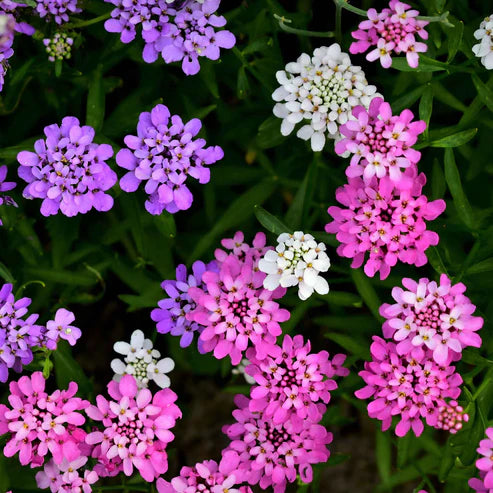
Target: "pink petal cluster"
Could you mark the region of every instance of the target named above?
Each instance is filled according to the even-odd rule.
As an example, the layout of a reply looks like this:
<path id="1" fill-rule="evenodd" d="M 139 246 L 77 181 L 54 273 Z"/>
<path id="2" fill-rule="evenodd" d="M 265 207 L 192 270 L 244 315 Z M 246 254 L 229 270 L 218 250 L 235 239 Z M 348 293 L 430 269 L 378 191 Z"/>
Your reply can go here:
<path id="1" fill-rule="evenodd" d="M 477 451 L 482 457 L 476 461 L 476 466 L 480 472 L 480 479 L 476 478 L 469 479 L 469 486 L 476 491 L 480 493 L 489 493 L 493 492 L 493 428 L 489 426 L 486 430 L 487 438 L 480 441 Z"/>
<path id="2" fill-rule="evenodd" d="M 365 263 L 364 272 L 372 278 L 378 271 L 382 280 L 388 276 L 392 267 L 399 261 L 419 267 L 427 263 L 426 248 L 439 242 L 438 234 L 427 229 L 426 221 L 436 219 L 445 210 L 445 203 L 442 199 L 429 202 L 426 196 L 421 194 L 426 178 L 423 172 L 416 177 L 416 169 L 411 167 L 406 169 L 402 179 L 396 184 L 387 175 L 378 180 L 375 176 L 367 183 L 360 177 L 349 178 L 349 183 L 337 189 L 336 194 L 337 201 L 345 207 L 331 206 L 328 210 L 334 221 L 326 225 L 325 230 L 330 233 L 334 233 L 341 244 L 336 251 L 341 256 L 354 259 L 350 267 L 357 268 Z M 369 258 L 365 261 L 367 252 Z"/>
<path id="3" fill-rule="evenodd" d="M 43 470 L 36 474 L 36 481 L 39 488 L 44 489 L 50 488 L 52 493 L 65 492 L 92 493 L 92 484 L 96 483 L 99 478 L 96 472 L 86 469 L 83 471 L 81 470 L 86 464 L 89 458 L 82 456 L 72 462 L 64 461 L 58 465 L 52 460 L 45 464 Z"/>
<path id="4" fill-rule="evenodd" d="M 230 460 L 235 462 L 235 475 L 238 483 L 246 482 L 251 485 L 259 485 L 263 490 L 272 486 L 274 493 L 284 493 L 288 482 L 293 483 L 298 475 L 303 482 L 308 483 L 312 481 L 313 475 L 312 464 L 327 462 L 330 455 L 327 445 L 332 441 L 332 435 L 322 425 L 313 423 L 309 420 L 299 418 L 296 414 L 292 413 L 287 421 L 276 424 L 263 413 L 254 412 L 250 411 L 250 400 L 242 395 L 236 395 L 235 402 L 238 407 L 233 413 L 236 423 L 226 426 L 222 429 L 232 441 L 224 453 L 236 452 L 237 458 L 230 454 Z"/>
<path id="5" fill-rule="evenodd" d="M 464 423 L 469 421 L 469 415 L 465 412 L 463 407 L 458 404 L 454 399 L 440 408 L 437 422 L 435 428 L 448 431 L 452 434 L 455 434 L 462 429 Z"/>
<path id="6" fill-rule="evenodd" d="M 462 283 L 452 284 L 447 275 L 442 274 L 439 283 L 422 277 L 418 282 L 408 278 L 402 280 L 403 287 L 393 287 L 392 294 L 395 304 L 383 304 L 380 309 L 380 313 L 386 320 L 383 326 L 383 333 L 385 338 L 392 338 L 397 341 L 396 350 L 399 355 L 410 355 L 418 358 L 425 351 L 429 350 L 435 362 L 440 365 L 446 365 L 461 358 L 462 349 L 471 346 L 479 348 L 482 342 L 477 332 L 482 327 L 484 322 L 481 317 L 473 316 L 476 308 L 468 297 L 464 295 L 467 287 Z"/>
<path id="7" fill-rule="evenodd" d="M 352 154 L 350 164 L 346 169 L 346 176 L 351 177 L 363 176 L 365 182 L 369 182 L 374 176 L 381 178 L 388 175 L 393 182 L 399 182 L 403 177 L 402 171 L 409 167 L 417 164 L 421 157 L 421 153 L 411 147 L 417 142 L 418 136 L 426 129 L 426 124 L 423 120 L 413 121 L 414 115 L 409 109 L 405 109 L 398 115 L 393 115 L 390 105 L 379 97 L 372 100 L 368 110 L 363 106 L 358 106 L 353 109 L 352 114 L 356 118 L 339 127 L 344 138 L 335 144 L 336 153 L 340 155 Z"/>
<path id="8" fill-rule="evenodd" d="M 365 362 L 365 369 L 359 373 L 367 385 L 354 394 L 360 399 L 373 398 L 367 407 L 369 416 L 382 421 L 382 430 L 386 431 L 390 427 L 393 415 L 400 418 L 395 430 L 396 436 L 403 437 L 411 428 L 416 436 L 420 436 L 424 428 L 423 418 L 429 426 L 436 426 L 438 421 L 442 406 L 446 406 L 446 399 L 456 399 L 460 394 L 461 376 L 455 372 L 455 367 L 450 365 L 442 366 L 437 364 L 428 352 L 422 351 L 421 357 L 414 357 L 409 354 L 401 355 L 397 352 L 396 345 L 392 342 L 388 342 L 375 335 L 371 347 L 372 362 Z"/>
<path id="9" fill-rule="evenodd" d="M 166 447 L 175 437 L 170 430 L 181 415 L 181 411 L 174 403 L 178 396 L 168 388 L 153 394 L 147 389 L 139 390 L 135 377 L 126 374 L 118 383 L 113 381 L 108 384 L 108 392 L 112 400 L 108 400 L 102 395 L 97 396 L 97 406 L 90 406 L 86 412 L 93 420 L 102 422 L 103 429 L 87 434 L 86 444 L 97 445 L 92 455 L 99 459 L 102 465 L 108 464 L 108 474 L 99 475 L 114 475 L 115 471 L 122 472 L 127 476 L 132 476 L 135 467 L 144 480 L 151 482 L 165 472 L 168 467 Z"/>
<path id="10" fill-rule="evenodd" d="M 82 427 L 85 422 L 85 418 L 81 412 L 89 406 L 89 402 L 74 396 L 78 389 L 77 383 L 71 382 L 67 390 L 57 390 L 50 394 L 45 392 L 45 380 L 41 372 L 35 372 L 30 377 L 22 376 L 17 382 L 10 382 L 9 406 L 0 404 L 0 435 L 8 434 L 6 443 L 3 452 L 6 457 L 12 457 L 19 451 L 19 460 L 22 465 L 29 465 L 33 468 L 42 465 L 50 453 L 55 464 L 60 465 L 65 460 L 69 462 L 76 460 L 81 456 L 80 446 L 84 444 L 86 433 Z"/>
<path id="11" fill-rule="evenodd" d="M 342 366 L 347 356 L 340 354 L 335 355 L 331 361 L 328 352 L 311 353 L 311 345 L 309 340 L 305 343 L 301 334 L 292 338 L 286 334 L 283 341 L 282 348 L 274 345 L 265 359 L 260 360 L 255 357 L 255 350 L 248 349 L 247 356 L 251 364 L 245 368 L 245 372 L 254 378 L 257 384 L 252 387 L 250 397 L 249 408 L 251 412 L 261 412 L 276 425 L 288 421 L 292 413 L 296 414 L 299 418 L 319 422 L 326 410 L 326 405 L 329 401 L 331 396 L 330 392 L 338 387 L 334 379 L 335 375 L 346 376 L 350 371 Z"/>
<path id="12" fill-rule="evenodd" d="M 281 288 L 273 292 L 263 288 L 263 281 L 266 274 L 258 270 L 258 262 L 265 252 L 265 234 L 257 234 L 251 248 L 243 243 L 243 234 L 238 232 L 232 240 L 223 240 L 222 245 L 231 252 L 218 249 L 215 254 L 218 265 L 218 270 L 204 272 L 202 276 L 203 287 L 189 287 L 188 294 L 197 306 L 187 314 L 187 319 L 205 327 L 200 336 L 202 348 L 205 352 L 213 352 L 216 358 L 221 359 L 229 355 L 234 366 L 239 364 L 247 348 L 254 347 L 259 359 L 265 358 L 266 352 L 282 332 L 279 323 L 289 319 L 289 312 L 282 308 L 273 300 L 282 296 L 286 291 Z"/>
<path id="13" fill-rule="evenodd" d="M 379 59 L 383 68 L 389 68 L 392 64 L 391 55 L 405 53 L 409 66 L 415 68 L 419 65 L 419 57 L 418 53 L 427 51 L 427 45 L 416 40 L 416 34 L 423 39 L 428 39 L 428 33 L 424 28 L 429 22 L 417 19 L 419 12 L 415 10 L 409 10 L 411 5 L 395 0 L 391 0 L 388 8 L 384 8 L 381 12 L 377 12 L 373 7 L 367 11 L 368 19 L 360 23 L 357 31 L 352 32 L 352 36 L 356 41 L 351 44 L 349 51 L 353 54 L 366 52 L 371 47 L 375 47 L 366 56 L 366 60 L 373 61 Z"/>
<path id="14" fill-rule="evenodd" d="M 159 478 L 156 485 L 159 493 L 200 493 L 204 492 L 217 493 L 252 493 L 251 487 L 245 486 L 236 488 L 236 479 L 234 471 L 238 464 L 238 457 L 236 453 L 231 451 L 225 453 L 219 465 L 213 460 L 208 460 L 197 464 L 193 467 L 181 467 L 180 476 L 174 478 L 169 482 Z"/>

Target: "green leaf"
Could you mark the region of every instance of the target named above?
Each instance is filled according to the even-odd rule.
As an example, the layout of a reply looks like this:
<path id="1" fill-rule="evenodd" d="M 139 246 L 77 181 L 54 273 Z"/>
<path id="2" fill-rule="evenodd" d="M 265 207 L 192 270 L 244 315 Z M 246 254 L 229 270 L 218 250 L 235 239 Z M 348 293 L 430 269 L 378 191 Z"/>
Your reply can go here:
<path id="1" fill-rule="evenodd" d="M 102 71 L 102 67 L 100 64 L 97 69 L 93 73 L 90 80 L 87 102 L 86 115 L 86 124 L 93 127 L 97 134 L 102 128 L 105 111 L 105 94 L 103 84 Z"/>
<path id="2" fill-rule="evenodd" d="M 477 263 L 477 264 L 473 265 L 467 269 L 467 274 L 478 274 L 480 273 L 493 271 L 493 257 L 484 260 Z"/>
<path id="3" fill-rule="evenodd" d="M 397 465 L 399 469 L 402 469 L 408 462 L 410 446 L 413 439 L 413 433 L 407 433 L 406 435 L 397 439 Z"/>
<path id="4" fill-rule="evenodd" d="M 421 120 L 425 121 L 426 125 L 426 128 L 423 135 L 426 140 L 427 136 L 428 138 L 430 117 L 431 117 L 433 106 L 433 99 L 434 93 L 432 85 L 428 85 L 424 91 L 420 101 L 419 108 L 419 116 Z"/>
<path id="5" fill-rule="evenodd" d="M 447 184 L 452 196 L 459 216 L 464 223 L 469 229 L 474 230 L 476 229 L 476 221 L 472 209 L 463 189 L 459 172 L 457 168 L 453 150 L 449 148 L 445 150 L 445 176 Z"/>
<path id="6" fill-rule="evenodd" d="M 450 63 L 454 58 L 461 44 L 464 30 L 464 23 L 460 20 L 455 23 L 454 28 L 447 30 L 449 31 L 448 44 L 448 50 L 449 52 L 447 62 Z"/>
<path id="7" fill-rule="evenodd" d="M 227 230 L 239 224 L 250 216 L 254 206 L 262 204 L 274 191 L 277 187 L 276 181 L 271 178 L 267 178 L 247 191 L 235 200 L 216 223 L 212 229 L 199 240 L 195 248 L 188 258 L 188 264 L 198 258 L 214 243 L 218 236 Z"/>
<path id="8" fill-rule="evenodd" d="M 377 466 L 379 473 L 381 479 L 384 486 L 389 484 L 391 474 L 392 464 L 392 457 L 390 433 L 377 430 L 376 433 L 376 456 Z"/>
<path id="9" fill-rule="evenodd" d="M 237 87 L 237 95 L 239 99 L 244 99 L 248 96 L 250 86 L 247 75 L 246 74 L 246 70 L 244 66 L 241 66 L 238 72 Z"/>
<path id="10" fill-rule="evenodd" d="M 63 68 L 63 60 L 57 59 L 56 59 L 54 63 L 55 73 L 55 77 L 59 78 L 61 76 Z"/>
<path id="11" fill-rule="evenodd" d="M 275 147 L 279 145 L 285 141 L 285 137 L 282 135 L 280 130 L 281 126 L 281 120 L 275 116 L 271 116 L 260 125 L 257 136 L 257 143 L 260 148 L 265 149 Z"/>
<path id="12" fill-rule="evenodd" d="M 470 141 L 476 134 L 478 130 L 477 128 L 470 129 L 458 132 L 452 134 L 430 142 L 426 144 L 432 147 L 450 148 L 458 147 Z"/>
<path id="13" fill-rule="evenodd" d="M 444 446 L 444 451 L 442 454 L 438 476 L 440 482 L 444 482 L 447 478 L 449 474 L 455 463 L 456 457 L 450 444 L 450 438 Z"/>
<path id="14" fill-rule="evenodd" d="M 171 239 L 176 237 L 176 225 L 174 215 L 173 215 L 166 211 L 163 211 L 160 215 L 154 216 L 153 215 L 153 219 L 157 229 L 166 237 Z"/>
<path id="15" fill-rule="evenodd" d="M 318 295 L 318 297 L 325 300 L 329 305 L 333 304 L 334 305 L 341 306 L 362 307 L 362 301 L 360 297 L 352 293 L 347 292 L 337 291 L 330 290 L 328 294 L 324 295 Z"/>
<path id="16" fill-rule="evenodd" d="M 98 281 L 97 277 L 92 274 L 84 272 L 75 272 L 67 270 L 38 267 L 27 267 L 25 270 L 25 274 L 29 277 L 39 278 L 46 282 L 51 282 L 60 284 L 64 284 L 76 286 L 91 286 L 97 283 Z"/>
<path id="17" fill-rule="evenodd" d="M 484 84 L 477 74 L 472 74 L 472 78 L 477 91 L 479 97 L 483 103 L 489 110 L 493 112 L 493 91 L 485 84 Z"/>
<path id="18" fill-rule="evenodd" d="M 434 270 L 440 274 L 447 274 L 447 270 L 445 266 L 439 251 L 437 247 L 431 245 L 426 251 L 427 258 Z"/>
<path id="19" fill-rule="evenodd" d="M 201 69 L 199 73 L 199 76 L 202 80 L 214 98 L 217 99 L 220 97 L 219 92 L 218 84 L 216 79 L 215 66 L 212 61 L 207 61 L 201 64 Z"/>
<path id="20" fill-rule="evenodd" d="M 7 283 L 14 284 L 15 280 L 12 274 L 8 268 L 1 262 L 0 263 L 0 277 L 6 281 Z"/>
<path id="21" fill-rule="evenodd" d="M 358 291 L 363 299 L 365 303 L 371 311 L 377 320 L 381 320 L 382 318 L 379 313 L 379 309 L 381 305 L 381 302 L 375 290 L 366 276 L 358 269 L 351 269 L 351 275 Z"/>
<path id="22" fill-rule="evenodd" d="M 446 70 L 450 70 L 450 67 L 446 63 L 440 62 L 424 56 L 420 54 L 419 60 L 419 64 L 417 68 L 413 68 L 408 65 L 407 59 L 403 57 L 397 58 L 393 58 L 392 63 L 392 68 L 400 71 L 407 72 L 432 72 Z"/>
<path id="23" fill-rule="evenodd" d="M 258 205 L 255 205 L 254 212 L 256 217 L 263 227 L 272 233 L 279 235 L 283 233 L 292 233 L 292 230 L 276 217 Z"/>
<path id="24" fill-rule="evenodd" d="M 444 173 L 441 166 L 439 161 L 435 158 L 433 162 L 432 175 L 431 183 L 432 191 L 431 196 L 432 200 L 441 199 L 444 197 L 446 189 L 446 185 Z"/>
<path id="25" fill-rule="evenodd" d="M 57 349 L 53 353 L 56 381 L 59 389 L 66 389 L 71 381 L 76 382 L 79 387 L 79 393 L 84 396 L 86 396 L 92 391 L 92 384 L 77 361 L 72 356 L 69 344 L 65 341 L 59 341 Z"/>
<path id="26" fill-rule="evenodd" d="M 357 357 L 366 361 L 371 359 L 369 349 L 368 342 L 361 338 L 357 338 L 352 335 L 343 334 L 332 332 L 328 333 L 324 333 L 324 337 L 329 339 L 335 342 L 351 354 Z"/>

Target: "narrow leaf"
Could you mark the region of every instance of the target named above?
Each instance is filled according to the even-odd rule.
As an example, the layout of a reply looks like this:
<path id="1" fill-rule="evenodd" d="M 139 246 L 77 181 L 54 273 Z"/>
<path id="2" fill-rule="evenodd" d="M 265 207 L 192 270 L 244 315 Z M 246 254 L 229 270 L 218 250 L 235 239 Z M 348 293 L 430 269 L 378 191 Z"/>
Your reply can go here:
<path id="1" fill-rule="evenodd" d="M 281 133 L 280 129 L 281 125 L 281 120 L 275 116 L 271 116 L 260 125 L 257 136 L 257 143 L 261 149 L 266 149 L 274 147 L 279 145 L 284 142 L 285 138 Z"/>
<path id="2" fill-rule="evenodd" d="M 93 73 L 89 86 L 86 114 L 86 124 L 93 127 L 98 133 L 102 128 L 104 119 L 105 107 L 105 95 L 102 76 L 102 67 L 100 64 L 97 69 Z"/>
<path id="3" fill-rule="evenodd" d="M 478 95 L 486 107 L 491 111 L 493 111 L 493 91 L 485 84 L 484 84 L 477 74 L 472 74 L 473 81 L 478 93 Z"/>
<path id="4" fill-rule="evenodd" d="M 381 320 L 381 317 L 379 313 L 379 308 L 381 304 L 380 300 L 375 290 L 368 279 L 360 270 L 356 269 L 351 269 L 351 275 L 358 291 L 363 299 L 365 303 L 371 311 L 377 320 Z"/>
<path id="5" fill-rule="evenodd" d="M 279 235 L 283 233 L 290 233 L 293 231 L 276 217 L 267 211 L 259 205 L 255 205 L 254 212 L 256 217 L 263 227 L 272 233 Z"/>
<path id="6" fill-rule="evenodd" d="M 428 143 L 428 145 L 432 147 L 436 147 L 449 148 L 458 147 L 470 141 L 476 134 L 478 129 L 477 128 L 473 128 L 446 136 Z"/>

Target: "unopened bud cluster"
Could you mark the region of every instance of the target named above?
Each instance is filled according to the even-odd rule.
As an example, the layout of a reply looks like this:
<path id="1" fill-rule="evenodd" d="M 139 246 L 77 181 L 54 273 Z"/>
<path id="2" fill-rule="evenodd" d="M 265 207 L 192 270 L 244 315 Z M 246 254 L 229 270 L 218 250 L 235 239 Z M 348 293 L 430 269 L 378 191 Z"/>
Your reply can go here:
<path id="1" fill-rule="evenodd" d="M 43 44 L 45 45 L 48 56 L 49 61 L 54 62 L 58 60 L 68 59 L 71 58 L 71 54 L 73 42 L 73 39 L 64 33 L 56 33 L 52 39 L 48 38 L 43 40 Z"/>

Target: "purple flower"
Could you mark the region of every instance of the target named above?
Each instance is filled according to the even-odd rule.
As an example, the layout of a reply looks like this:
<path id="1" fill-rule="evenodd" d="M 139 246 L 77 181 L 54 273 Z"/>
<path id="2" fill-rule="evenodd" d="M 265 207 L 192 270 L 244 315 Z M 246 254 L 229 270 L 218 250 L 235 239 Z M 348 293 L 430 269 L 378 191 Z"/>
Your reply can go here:
<path id="1" fill-rule="evenodd" d="M 46 331 L 44 335 L 46 339 L 57 342 L 60 338 L 68 341 L 71 346 L 75 345 L 77 340 L 81 337 L 81 330 L 78 328 L 70 325 L 75 319 L 74 313 L 62 308 L 57 311 L 54 320 L 47 321 L 46 327 Z"/>
<path id="2" fill-rule="evenodd" d="M 128 148 L 121 149 L 116 156 L 117 165 L 130 171 L 120 180 L 120 187 L 127 192 L 135 192 L 142 181 L 146 181 L 145 190 L 149 197 L 144 206 L 151 214 L 158 215 L 165 210 L 171 213 L 190 208 L 194 197 L 185 183 L 189 175 L 203 184 L 210 180 L 210 172 L 207 166 L 223 158 L 224 154 L 220 147 L 205 147 L 206 141 L 200 138 L 194 139 L 199 132 L 202 125 L 199 119 L 192 119 L 186 125 L 178 115 L 171 116 L 167 106 L 159 104 L 149 112 L 141 112 L 137 129 L 137 136 L 127 135 L 124 140 Z"/>
<path id="3" fill-rule="evenodd" d="M 114 154 L 111 145 L 93 143 L 95 130 L 89 126 L 80 126 L 79 120 L 74 117 L 65 117 L 60 127 L 56 124 L 45 127 L 46 140 L 41 139 L 35 142 L 35 152 L 23 151 L 18 154 L 17 159 L 21 165 L 18 170 L 19 176 L 28 183 L 22 195 L 27 199 L 42 198 L 41 213 L 45 216 L 57 214 L 59 210 L 66 216 L 74 216 L 79 213 L 86 213 L 93 207 L 99 211 L 107 211 L 113 207 L 113 198 L 104 192 L 110 189 L 117 181 L 116 173 L 104 162 Z"/>
<path id="4" fill-rule="evenodd" d="M 58 25 L 69 21 L 69 13 L 79 13 L 83 11 L 77 7 L 77 0 L 36 0 L 37 5 L 36 7 L 36 11 L 41 18 L 47 17 L 48 19 L 53 18 Z"/>
<path id="5" fill-rule="evenodd" d="M 0 8 L 0 53 L 8 49 L 12 46 L 14 36 L 15 26 L 15 20 L 13 16 L 6 13 L 2 13 Z"/>
<path id="6" fill-rule="evenodd" d="M 11 197 L 6 195 L 2 195 L 3 193 L 11 190 L 16 187 L 16 182 L 5 182 L 6 177 L 7 173 L 7 166 L 3 165 L 5 166 L 0 166 L 0 205 L 7 205 L 18 206 L 15 202 Z M 0 219 L 0 226 L 2 225 L 2 221 Z"/>

